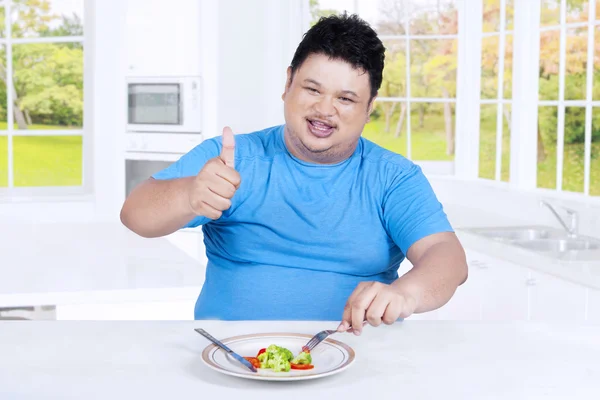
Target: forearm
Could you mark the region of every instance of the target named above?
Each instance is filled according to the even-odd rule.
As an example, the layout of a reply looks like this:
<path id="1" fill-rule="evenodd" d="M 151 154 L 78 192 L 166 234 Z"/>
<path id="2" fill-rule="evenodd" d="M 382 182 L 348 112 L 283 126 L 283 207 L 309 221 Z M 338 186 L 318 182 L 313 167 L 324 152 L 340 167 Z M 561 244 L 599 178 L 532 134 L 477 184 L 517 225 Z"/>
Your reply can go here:
<path id="1" fill-rule="evenodd" d="M 454 241 L 435 243 L 415 262 L 411 270 L 396 280 L 392 285 L 401 291 L 414 297 L 417 302 L 415 313 L 422 313 L 436 309 L 447 303 L 454 294 L 458 286 L 467 279 L 468 272 L 465 254 L 460 244 Z"/>
<path id="2" fill-rule="evenodd" d="M 144 237 L 158 237 L 170 234 L 178 230 L 196 216 L 192 211 L 189 200 L 188 189 L 194 177 L 169 180 L 158 180 L 150 179 L 136 187 L 130 194 L 123 205 L 120 216 L 123 224 L 132 231 Z"/>

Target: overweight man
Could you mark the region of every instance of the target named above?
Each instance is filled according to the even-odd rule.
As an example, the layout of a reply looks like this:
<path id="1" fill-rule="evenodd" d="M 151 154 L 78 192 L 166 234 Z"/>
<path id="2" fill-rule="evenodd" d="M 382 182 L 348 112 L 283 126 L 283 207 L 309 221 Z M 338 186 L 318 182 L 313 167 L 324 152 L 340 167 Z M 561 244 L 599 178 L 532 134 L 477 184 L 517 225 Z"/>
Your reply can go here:
<path id="1" fill-rule="evenodd" d="M 283 96 L 285 124 L 236 135 L 226 126 L 221 136 L 204 141 L 167 168 L 155 174 L 132 191 L 122 207 L 121 220 L 126 227 L 144 237 L 161 237 L 185 227 L 202 227 L 208 260 L 205 282 L 195 305 L 194 319 L 243 320 L 323 320 L 339 322 L 339 331 L 350 331 L 360 335 L 364 321 L 373 326 L 392 323 L 416 313 L 423 313 L 444 306 L 467 277 L 465 254 L 441 205 L 420 167 L 399 154 L 387 150 L 360 136 L 371 113 L 381 84 L 384 65 L 384 46 L 371 27 L 355 15 L 324 17 L 304 35 L 288 68 Z M 406 257 L 414 267 L 402 275 L 398 273 L 399 265 Z"/>

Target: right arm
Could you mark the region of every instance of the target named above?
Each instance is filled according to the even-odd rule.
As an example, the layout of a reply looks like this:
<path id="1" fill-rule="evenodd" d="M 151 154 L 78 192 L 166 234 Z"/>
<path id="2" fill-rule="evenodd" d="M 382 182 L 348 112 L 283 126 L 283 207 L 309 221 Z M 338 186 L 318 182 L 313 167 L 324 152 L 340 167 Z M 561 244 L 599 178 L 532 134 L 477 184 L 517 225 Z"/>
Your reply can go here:
<path id="1" fill-rule="evenodd" d="M 206 161 L 196 176 L 179 172 L 171 179 L 157 179 L 151 178 L 138 185 L 130 194 L 125 201 L 120 214 L 121 221 L 128 228 L 139 235 L 145 237 L 158 237 L 168 235 L 186 226 L 194 219 L 198 217 L 206 221 L 220 218 L 223 211 L 229 209 L 231 205 L 231 199 L 240 185 L 240 175 L 234 168 L 235 139 L 232 131 L 227 126 L 223 131 L 223 142 L 221 154 Z"/>
<path id="2" fill-rule="evenodd" d="M 120 214 L 121 222 L 128 228 L 139 235 L 147 238 L 164 236 L 179 230 L 197 216 L 192 209 L 189 199 L 189 192 L 196 177 L 192 176 L 167 180 L 159 180 L 150 178 L 139 185 L 132 191 L 125 201 Z"/>

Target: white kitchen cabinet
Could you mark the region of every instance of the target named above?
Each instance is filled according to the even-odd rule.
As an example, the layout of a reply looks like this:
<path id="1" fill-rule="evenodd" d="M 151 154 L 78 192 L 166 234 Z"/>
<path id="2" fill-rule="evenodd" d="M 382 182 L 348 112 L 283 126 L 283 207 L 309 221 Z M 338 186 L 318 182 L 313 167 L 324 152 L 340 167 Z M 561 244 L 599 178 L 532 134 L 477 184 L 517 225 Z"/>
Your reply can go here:
<path id="1" fill-rule="evenodd" d="M 549 321 L 553 322 L 557 321 L 580 322 L 585 321 L 586 298 L 586 288 L 582 286 L 551 275 L 536 271 L 532 271 L 529 283 L 529 306 L 530 320 L 539 321 Z"/>
<path id="2" fill-rule="evenodd" d="M 199 22 L 201 17 L 201 2 L 194 0 L 178 0 L 174 2 L 159 0 L 127 0 L 125 49 L 127 75 L 134 76 L 180 76 L 200 75 L 201 57 L 201 31 Z"/>
<path id="3" fill-rule="evenodd" d="M 600 324 L 600 290 L 596 290 L 590 288 L 586 290 L 587 292 L 587 298 L 586 321 L 595 324 Z"/>
<path id="4" fill-rule="evenodd" d="M 466 282 L 459 287 L 449 302 L 437 310 L 423 315 L 417 316 L 413 319 L 460 320 L 464 321 L 491 320 L 527 320 L 528 294 L 527 282 L 529 272 L 526 268 L 507 262 L 467 249 L 467 259 L 469 267 L 469 276 Z"/>
<path id="5" fill-rule="evenodd" d="M 451 299 L 443 306 L 435 312 L 435 319 L 440 320 L 451 320 L 472 321 L 481 319 L 482 303 L 482 298 L 486 273 L 489 267 L 489 262 L 476 259 L 472 259 L 468 261 L 469 269 L 469 276 L 466 282 L 459 286 Z"/>
<path id="6" fill-rule="evenodd" d="M 528 295 L 528 290 L 527 281 L 530 273 L 528 269 L 512 263 L 492 258 L 487 269 L 485 275 L 483 284 L 482 307 L 482 320 L 504 321 L 509 320 L 527 320 Z"/>

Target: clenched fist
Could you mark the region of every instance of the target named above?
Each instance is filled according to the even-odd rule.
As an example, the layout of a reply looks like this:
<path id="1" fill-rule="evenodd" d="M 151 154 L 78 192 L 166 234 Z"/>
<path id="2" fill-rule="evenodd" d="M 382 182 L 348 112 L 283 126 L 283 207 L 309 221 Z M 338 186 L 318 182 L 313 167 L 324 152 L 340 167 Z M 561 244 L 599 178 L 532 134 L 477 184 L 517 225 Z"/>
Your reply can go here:
<path id="1" fill-rule="evenodd" d="M 235 149 L 235 140 L 233 132 L 229 127 L 224 127 L 222 137 L 222 150 L 220 155 L 206 162 L 206 163 L 192 182 L 189 188 L 189 201 L 192 211 L 196 214 L 215 220 L 221 217 L 223 211 L 228 210 L 231 206 L 231 200 L 239 187 L 241 180 L 239 173 L 234 169 Z"/>

